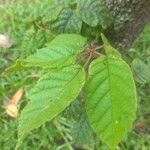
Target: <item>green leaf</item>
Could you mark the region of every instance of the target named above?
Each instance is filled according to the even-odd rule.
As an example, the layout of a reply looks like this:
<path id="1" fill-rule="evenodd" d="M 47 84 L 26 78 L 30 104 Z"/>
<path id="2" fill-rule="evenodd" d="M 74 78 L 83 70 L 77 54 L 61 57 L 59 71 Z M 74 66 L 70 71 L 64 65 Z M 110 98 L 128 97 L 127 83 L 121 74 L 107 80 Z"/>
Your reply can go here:
<path id="1" fill-rule="evenodd" d="M 71 131 L 73 138 L 75 143 L 80 144 L 88 144 L 92 142 L 94 141 L 92 141 L 93 139 L 93 134 L 92 129 L 91 129 L 87 120 L 87 118 L 85 114 L 83 114 L 81 118 L 78 122 L 75 122 Z"/>
<path id="2" fill-rule="evenodd" d="M 116 49 L 112 47 L 103 33 L 101 33 L 101 37 L 104 44 L 104 47 L 106 55 L 112 55 L 116 56 L 121 57 L 121 55 Z"/>
<path id="3" fill-rule="evenodd" d="M 127 131 L 131 129 L 133 121 L 134 121 L 136 112 L 136 92 L 135 85 L 131 71 L 128 65 L 124 61 L 119 58 L 110 56 L 106 57 L 102 57 L 95 60 L 90 64 L 88 80 L 86 86 L 86 109 L 89 120 L 92 127 L 100 138 L 106 143 L 108 144 L 111 149 L 114 149 L 117 144 L 123 139 Z"/>
<path id="4" fill-rule="evenodd" d="M 56 21 L 52 23 L 51 28 L 53 30 L 54 30 L 59 33 L 80 33 L 81 28 L 82 24 L 82 19 L 81 21 L 80 17 L 77 12 L 69 8 L 66 8 L 62 10 Z"/>
<path id="5" fill-rule="evenodd" d="M 134 59 L 132 63 L 132 68 L 134 73 L 135 79 L 138 83 L 144 84 L 149 82 L 150 78 L 150 73 L 148 67 L 149 66 L 145 64 L 142 60 L 138 59 Z"/>
<path id="6" fill-rule="evenodd" d="M 61 68 L 68 65 L 73 64 L 74 64 L 75 60 L 74 53 L 73 54 L 73 49 L 69 48 L 68 48 L 64 46 L 52 46 L 54 47 L 47 48 L 43 48 L 39 50 L 34 54 L 30 56 L 26 59 L 22 61 L 24 66 L 27 67 L 38 67 L 36 66 L 43 68 Z M 70 51 L 68 50 L 70 49 Z"/>
<path id="7" fill-rule="evenodd" d="M 57 3 L 62 5 L 66 7 L 73 5 L 75 5 L 77 2 L 77 0 L 56 0 Z"/>
<path id="8" fill-rule="evenodd" d="M 84 46 L 86 42 L 86 39 L 83 37 L 77 34 L 62 34 L 60 35 L 59 35 L 53 40 L 49 43 L 48 43 L 46 48 L 44 48 L 37 50 L 34 54 L 27 57 L 26 59 L 22 60 L 17 60 L 16 64 L 13 66 L 7 69 L 4 73 L 11 73 L 15 71 L 19 71 L 24 69 L 28 67 L 32 67 L 51 68 L 59 68 L 72 64 L 74 64 L 76 60 L 76 55 L 84 50 Z"/>
<path id="9" fill-rule="evenodd" d="M 58 67 L 60 68 L 67 65 L 74 64 L 76 60 L 76 55 L 84 50 L 84 47 L 86 39 L 79 35 L 75 34 L 63 34 L 58 36 L 53 40 L 53 41 L 49 43 L 47 47 L 39 50 L 34 54 L 30 56 L 26 59 L 23 62 L 29 66 L 36 66 L 49 68 L 53 68 Z"/>
<path id="10" fill-rule="evenodd" d="M 112 19 L 107 9 L 101 4 L 96 0 L 79 0 L 78 5 L 78 9 L 82 19 L 84 22 L 93 27 L 98 26 L 96 25 L 100 25 L 104 28 L 107 28 L 110 24 L 112 20 Z"/>
<path id="11" fill-rule="evenodd" d="M 63 8 L 63 6 L 59 5 L 58 5 L 51 7 L 51 8 L 46 10 L 45 15 L 43 15 L 42 22 L 43 24 L 47 23 L 51 23 L 51 22 L 56 20 L 58 17 Z"/>
<path id="12" fill-rule="evenodd" d="M 20 21 L 28 25 L 31 23 L 32 25 L 36 20 L 36 22 L 41 21 L 41 19 L 44 15 L 45 17 L 45 13 L 48 13 L 49 9 L 50 11 L 52 10 L 52 6 L 55 4 L 55 0 L 46 0 L 41 3 L 40 1 L 32 1 L 31 0 L 30 5 L 27 3 L 25 3 L 21 1 L 18 2 L 16 8 L 15 6 L 15 10 L 17 14 L 17 18 L 21 20 Z M 54 15 L 49 16 L 49 19 L 51 19 L 51 16 L 54 16 L 56 13 L 57 10 L 57 12 L 59 11 L 59 7 L 57 5 L 58 9 L 54 12 L 53 10 L 53 14 Z"/>
<path id="13" fill-rule="evenodd" d="M 23 65 L 21 64 L 23 63 L 19 60 L 17 60 L 15 64 L 12 66 L 6 69 L 2 74 L 2 76 L 9 74 L 13 72 L 20 71 L 25 69 Z"/>
<path id="14" fill-rule="evenodd" d="M 85 75 L 84 71 L 81 67 L 77 65 L 73 65 L 73 66 L 66 67 L 62 69 L 60 69 L 54 72 L 51 72 L 47 74 L 42 77 L 31 91 L 27 97 L 31 100 L 23 110 L 19 119 L 19 128 L 18 135 L 20 139 L 21 139 L 30 131 L 35 128 L 37 128 L 45 122 L 49 120 L 51 120 L 55 117 L 67 107 L 78 95 L 81 90 L 82 86 L 84 85 L 85 79 Z"/>
<path id="15" fill-rule="evenodd" d="M 48 44 L 48 46 L 55 45 L 65 45 L 73 47 L 75 50 L 75 51 L 80 52 L 81 52 L 82 49 L 83 51 L 83 46 L 84 48 L 86 42 L 86 38 L 83 38 L 85 37 L 78 35 L 80 34 L 61 34 L 59 35 L 52 41 Z"/>

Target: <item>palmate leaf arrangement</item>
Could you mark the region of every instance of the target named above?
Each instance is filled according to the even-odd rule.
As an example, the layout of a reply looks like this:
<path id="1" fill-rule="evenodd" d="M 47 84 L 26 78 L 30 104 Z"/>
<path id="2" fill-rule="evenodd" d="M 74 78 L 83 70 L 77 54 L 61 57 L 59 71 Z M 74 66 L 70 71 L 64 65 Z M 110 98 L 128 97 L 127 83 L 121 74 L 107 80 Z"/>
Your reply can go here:
<path id="1" fill-rule="evenodd" d="M 48 71 L 37 82 L 35 86 L 30 91 L 27 98 L 30 100 L 26 107 L 22 110 L 19 120 L 18 136 L 20 141 L 27 135 L 27 133 L 33 129 L 40 127 L 45 122 L 53 119 L 74 101 L 81 91 L 85 94 L 85 101 L 83 106 L 85 109 L 89 123 L 98 137 L 108 145 L 111 149 L 115 149 L 115 147 L 124 137 L 127 132 L 132 128 L 132 124 L 135 118 L 136 110 L 136 90 L 134 80 L 130 68 L 122 59 L 120 53 L 110 45 L 105 36 L 101 33 L 101 38 L 103 42 L 104 54 L 99 53 L 97 48 L 86 47 L 87 42 L 86 38 L 81 35 L 88 36 L 88 34 L 84 34 L 84 30 L 88 28 L 95 29 L 98 27 L 105 30 L 111 23 L 111 16 L 106 8 L 96 0 L 66 0 L 61 2 L 66 6 L 53 7 L 50 9 L 51 15 L 50 14 L 44 19 L 46 23 L 49 17 L 51 21 L 49 23 L 50 27 L 58 33 L 65 33 L 63 34 L 57 34 L 54 39 L 47 44 L 47 46 L 39 50 L 25 59 L 17 61 L 15 66 L 8 68 L 5 73 L 19 70 L 23 68 L 31 68 L 38 67 Z M 84 61 L 82 62 L 77 59 L 84 57 Z M 99 36 L 99 32 L 95 34 Z"/>

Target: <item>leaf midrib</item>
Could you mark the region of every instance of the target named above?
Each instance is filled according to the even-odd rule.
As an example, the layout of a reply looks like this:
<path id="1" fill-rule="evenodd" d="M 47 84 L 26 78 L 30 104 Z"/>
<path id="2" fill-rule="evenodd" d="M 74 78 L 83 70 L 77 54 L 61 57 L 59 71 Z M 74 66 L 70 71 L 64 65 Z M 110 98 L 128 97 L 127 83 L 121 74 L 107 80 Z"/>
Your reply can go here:
<path id="1" fill-rule="evenodd" d="M 109 85 L 110 97 L 111 98 L 110 102 L 112 107 L 111 108 L 111 114 L 112 122 L 112 126 L 113 138 L 115 134 L 114 133 L 114 124 L 113 111 L 113 107 L 112 98 L 112 94 L 111 81 L 110 77 L 111 77 L 109 65 L 109 58 L 107 54 L 106 56 L 105 59 L 106 57 L 107 66 L 108 80 Z"/>

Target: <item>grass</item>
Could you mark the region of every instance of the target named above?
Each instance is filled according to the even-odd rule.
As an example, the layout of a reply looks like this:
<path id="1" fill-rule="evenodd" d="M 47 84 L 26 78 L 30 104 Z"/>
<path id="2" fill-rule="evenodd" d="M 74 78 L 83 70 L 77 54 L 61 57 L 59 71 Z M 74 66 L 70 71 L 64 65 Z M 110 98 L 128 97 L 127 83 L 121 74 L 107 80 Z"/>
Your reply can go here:
<path id="1" fill-rule="evenodd" d="M 87 150 L 99 150 L 97 149 L 108 150 L 107 146 L 100 141 L 96 138 L 92 139 L 91 129 L 86 122 L 82 122 L 82 116 L 78 116 L 75 114 L 80 114 L 81 108 L 80 104 L 77 99 L 71 106 L 71 112 L 68 113 L 68 111 L 64 112 L 65 115 L 61 115 L 52 122 L 48 122 L 40 128 L 35 130 L 30 133 L 28 137 L 24 141 L 19 149 L 22 150 L 57 150 L 70 150 L 72 144 L 76 149 Z M 134 128 L 119 145 L 116 149 L 119 150 L 148 150 L 150 146 L 150 121 L 149 117 L 150 113 L 150 107 L 149 103 L 150 97 L 150 81 L 145 80 L 147 73 L 142 74 L 142 72 L 137 74 L 137 70 L 135 68 L 141 67 L 141 63 L 133 64 L 133 60 L 138 59 L 144 63 L 149 69 L 150 67 L 150 25 L 148 25 L 133 45 L 129 50 L 123 53 L 123 55 L 133 69 L 133 71 L 136 81 L 138 97 L 138 105 L 137 118 L 134 124 Z M 19 57 L 23 58 L 32 53 L 38 48 L 43 47 L 50 37 L 49 36 L 49 31 L 44 31 L 38 28 L 35 29 L 32 23 L 29 27 L 23 22 L 24 14 L 29 14 L 28 10 L 23 9 L 23 6 L 19 4 L 21 2 L 17 2 L 17 5 L 11 4 L 4 6 L 6 7 L 0 5 L 0 14 L 2 14 L 0 21 L 0 33 L 4 33 L 9 32 L 14 44 L 12 48 L 6 49 L 0 49 L 0 74 L 10 65 L 14 64 L 15 60 Z M 8 76 L 0 77 L 0 135 L 0 150 L 13 150 L 17 142 L 17 133 L 18 119 L 13 119 L 7 116 L 5 112 L 5 106 L 7 102 L 11 97 L 15 91 L 19 88 L 23 86 L 26 94 L 32 85 L 36 80 L 29 75 L 34 73 L 31 69 L 27 72 L 17 72 L 14 74 Z M 28 101 L 24 96 L 21 102 L 20 111 Z M 84 125 L 83 130 L 78 130 L 80 129 L 82 124 Z M 20 15 L 15 15 L 18 11 Z M 33 8 L 35 11 L 36 13 L 36 8 Z M 80 132 L 83 134 L 76 134 Z M 27 17 L 26 19 L 32 19 Z"/>

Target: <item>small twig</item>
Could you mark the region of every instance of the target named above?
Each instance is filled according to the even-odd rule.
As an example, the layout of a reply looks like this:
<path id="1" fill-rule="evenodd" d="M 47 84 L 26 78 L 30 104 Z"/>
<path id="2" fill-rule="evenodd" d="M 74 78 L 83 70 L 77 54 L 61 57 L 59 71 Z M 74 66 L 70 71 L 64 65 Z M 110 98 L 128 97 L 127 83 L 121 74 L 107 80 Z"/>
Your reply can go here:
<path id="1" fill-rule="evenodd" d="M 84 68 L 86 68 L 90 61 L 92 57 L 92 53 L 91 52 L 88 58 L 83 67 Z"/>
<path id="2" fill-rule="evenodd" d="M 94 53 L 100 56 L 102 55 L 98 52 L 96 51 L 95 51 Z"/>
<path id="3" fill-rule="evenodd" d="M 95 51 L 100 49 L 104 47 L 104 45 L 100 45 L 102 46 L 99 46 L 93 49 L 95 50 Z"/>

